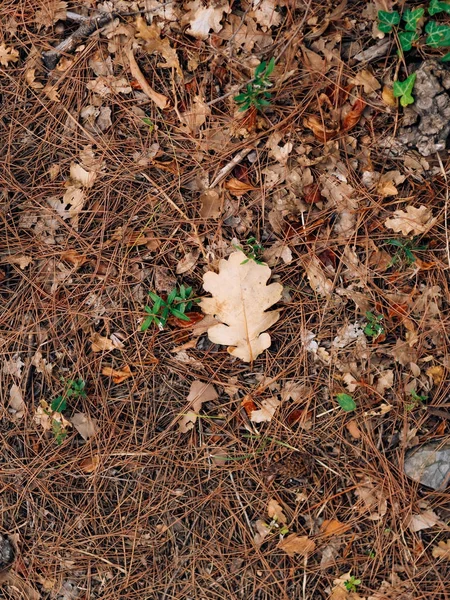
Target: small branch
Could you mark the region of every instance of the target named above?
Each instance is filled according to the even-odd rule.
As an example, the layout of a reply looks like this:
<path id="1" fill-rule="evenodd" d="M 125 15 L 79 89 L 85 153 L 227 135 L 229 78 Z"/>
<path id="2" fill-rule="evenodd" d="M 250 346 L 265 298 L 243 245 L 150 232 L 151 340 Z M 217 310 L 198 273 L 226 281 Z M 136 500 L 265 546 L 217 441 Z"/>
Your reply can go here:
<path id="1" fill-rule="evenodd" d="M 211 189 L 215 187 L 232 171 L 234 167 L 242 161 L 254 148 L 244 148 L 226 165 L 221 169 L 216 177 L 209 187 Z"/>
<path id="2" fill-rule="evenodd" d="M 137 63 L 132 50 L 131 47 L 128 53 L 128 57 L 130 65 L 130 70 L 132 75 L 137 81 L 141 87 L 143 92 L 162 110 L 166 108 L 169 102 L 167 97 L 155 91 L 148 83 L 146 79 L 142 73 Z"/>
<path id="3" fill-rule="evenodd" d="M 51 50 L 42 53 L 43 62 L 45 67 L 49 70 L 54 70 L 63 54 L 71 53 L 93 33 L 104 26 L 111 21 L 115 16 L 111 13 L 103 13 L 92 18 L 83 19 L 77 30 Z M 76 14 L 71 13 L 72 17 Z"/>

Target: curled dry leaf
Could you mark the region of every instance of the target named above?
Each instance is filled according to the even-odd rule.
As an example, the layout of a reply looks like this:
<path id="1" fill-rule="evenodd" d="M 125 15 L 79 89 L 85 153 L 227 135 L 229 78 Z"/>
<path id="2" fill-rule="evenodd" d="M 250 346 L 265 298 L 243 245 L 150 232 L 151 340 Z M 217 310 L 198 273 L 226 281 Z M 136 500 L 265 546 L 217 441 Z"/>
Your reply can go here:
<path id="1" fill-rule="evenodd" d="M 91 336 L 91 350 L 94 352 L 108 351 L 115 350 L 123 350 L 124 346 L 123 342 L 116 336 L 108 338 L 102 336 L 95 331 Z"/>
<path id="2" fill-rule="evenodd" d="M 176 269 L 176 274 L 183 274 L 187 272 L 192 270 L 195 266 L 198 260 L 199 256 L 199 249 L 195 249 L 187 254 L 178 262 Z"/>
<path id="3" fill-rule="evenodd" d="M 287 521 L 286 515 L 284 514 L 283 509 L 279 503 L 274 499 L 270 499 L 268 504 L 267 511 L 268 516 L 272 519 L 275 519 L 278 523 L 285 524 Z"/>
<path id="4" fill-rule="evenodd" d="M 406 236 L 412 233 L 414 235 L 419 235 L 424 233 L 431 229 L 437 221 L 437 218 L 433 217 L 431 209 L 424 205 L 422 205 L 418 208 L 410 205 L 406 207 L 406 211 L 400 210 L 394 211 L 394 217 L 386 220 L 385 223 L 386 228 L 391 229 L 397 233 L 401 233 Z"/>
<path id="5" fill-rule="evenodd" d="M 100 463 L 100 456 L 98 455 L 94 455 L 94 456 L 83 459 L 79 464 L 80 469 L 85 473 L 89 474 L 95 471 Z"/>
<path id="6" fill-rule="evenodd" d="M 204 402 L 208 402 L 217 399 L 218 395 L 213 385 L 211 384 L 206 384 L 198 380 L 194 380 L 191 385 L 190 391 L 187 399 L 189 406 L 192 410 L 183 415 L 178 423 L 180 432 L 185 433 L 192 429 L 197 419 L 198 414 Z"/>
<path id="7" fill-rule="evenodd" d="M 341 130 L 347 132 L 354 128 L 357 124 L 361 118 L 363 112 L 366 105 L 365 101 L 361 98 L 358 98 L 354 104 L 351 109 L 344 118 L 342 122 Z"/>
<path id="8" fill-rule="evenodd" d="M 240 196 L 250 191 L 253 191 L 259 189 L 252 185 L 245 182 L 241 181 L 236 178 L 231 178 L 225 182 L 225 188 L 232 194 L 236 196 Z"/>
<path id="9" fill-rule="evenodd" d="M 13 48 L 7 47 L 3 44 L 0 44 L 0 65 L 7 67 L 10 62 L 14 62 L 18 61 L 19 57 L 18 51 Z"/>
<path id="10" fill-rule="evenodd" d="M 320 528 L 321 534 L 324 536 L 328 536 L 341 535 L 350 529 L 351 526 L 347 523 L 343 523 L 335 519 L 330 520 L 324 520 Z"/>
<path id="11" fill-rule="evenodd" d="M 261 403 L 262 408 L 258 410 L 253 410 L 250 414 L 250 420 L 255 423 L 270 422 L 275 414 L 276 410 L 281 403 L 275 396 L 266 400 L 263 400 Z"/>
<path id="12" fill-rule="evenodd" d="M 24 415 L 26 407 L 20 388 L 15 384 L 13 384 L 10 389 L 9 393 L 10 397 L 8 404 L 8 409 L 11 415 L 14 420 L 20 420 Z"/>
<path id="13" fill-rule="evenodd" d="M 126 380 L 134 375 L 129 366 L 127 364 L 119 370 L 107 366 L 102 368 L 102 373 L 103 375 L 112 377 L 114 383 L 119 384 Z"/>
<path id="14" fill-rule="evenodd" d="M 87 257 L 79 254 L 76 250 L 70 249 L 72 250 L 67 250 L 62 252 L 60 257 L 62 261 L 66 261 L 74 265 L 77 270 L 79 268 L 88 261 Z"/>
<path id="15" fill-rule="evenodd" d="M 150 27 L 140 15 L 136 20 L 137 31 L 136 36 L 144 40 L 145 42 L 145 49 L 149 54 L 158 53 L 163 57 L 166 62 L 157 64 L 157 67 L 170 68 L 175 68 L 179 75 L 182 76 L 182 72 L 176 51 L 170 46 L 169 38 L 160 39 L 161 32 L 156 21 L 153 21 Z"/>
<path id="16" fill-rule="evenodd" d="M 280 541 L 277 547 L 284 551 L 290 556 L 294 556 L 297 554 L 301 556 L 307 556 L 312 553 L 315 549 L 315 542 L 306 536 L 299 536 L 294 533 L 284 539 Z"/>
<path id="17" fill-rule="evenodd" d="M 266 284 L 271 274 L 270 267 L 250 261 L 241 251 L 230 254 L 228 260 L 222 259 L 219 263 L 219 273 L 207 272 L 203 278 L 205 291 L 210 292 L 213 298 L 203 298 L 200 305 L 205 314 L 215 316 L 221 323 L 208 329 L 208 337 L 214 343 L 228 345 L 228 352 L 246 362 L 252 362 L 266 349 L 270 347 L 271 341 L 269 334 L 264 332 L 279 319 L 279 311 L 266 312 L 268 308 L 280 300 L 283 287 L 278 283 Z"/>
<path id="18" fill-rule="evenodd" d="M 333 289 L 333 282 L 326 276 L 321 262 L 315 255 L 307 255 L 302 258 L 302 264 L 306 272 L 311 288 L 320 295 L 327 296 L 330 294 Z"/>
<path id="19" fill-rule="evenodd" d="M 440 541 L 437 546 L 434 546 L 432 550 L 432 554 L 434 558 L 450 561 L 450 537 L 444 541 Z"/>
<path id="20" fill-rule="evenodd" d="M 98 430 L 97 424 L 97 420 L 92 418 L 84 413 L 75 413 L 70 420 L 74 427 L 83 438 L 85 440 L 87 440 L 96 434 Z"/>
<path id="21" fill-rule="evenodd" d="M 221 22 L 224 12 L 228 13 L 230 9 L 228 2 L 219 1 L 214 5 L 204 6 L 200 0 L 193 0 L 185 5 L 185 9 L 188 11 L 182 18 L 182 25 L 189 24 L 187 33 L 198 39 L 207 39 L 211 30 L 217 33 L 223 28 Z"/>
<path id="22" fill-rule="evenodd" d="M 204 98 L 199 95 L 195 96 L 191 106 L 188 110 L 180 114 L 180 118 L 182 123 L 192 134 L 196 134 L 200 128 L 204 125 L 207 119 L 211 114 L 211 109 L 205 102 Z"/>

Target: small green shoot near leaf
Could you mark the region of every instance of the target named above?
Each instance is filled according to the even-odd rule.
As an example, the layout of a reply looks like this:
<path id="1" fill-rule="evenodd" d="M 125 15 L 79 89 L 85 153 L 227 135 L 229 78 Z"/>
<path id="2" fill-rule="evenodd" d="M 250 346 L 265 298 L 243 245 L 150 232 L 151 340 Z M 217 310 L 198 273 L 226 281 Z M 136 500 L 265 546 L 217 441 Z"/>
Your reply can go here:
<path id="1" fill-rule="evenodd" d="M 264 250 L 263 246 L 259 243 L 255 237 L 250 237 L 246 240 L 246 244 L 243 246 L 238 245 L 234 245 L 235 248 L 245 254 L 247 258 L 240 264 L 245 264 L 252 260 L 258 264 L 265 264 L 262 260 L 262 254 Z"/>
<path id="2" fill-rule="evenodd" d="M 194 304 L 201 300 L 192 298 L 193 291 L 191 287 L 186 287 L 182 285 L 177 288 L 174 288 L 165 300 L 153 292 L 149 292 L 149 296 L 153 301 L 153 306 L 146 305 L 144 309 L 149 316 L 145 319 L 141 326 L 141 331 L 146 331 L 154 323 L 161 331 L 165 326 L 168 319 L 171 315 L 179 319 L 190 322 L 190 318 L 184 313 L 190 311 Z"/>
<path id="3" fill-rule="evenodd" d="M 275 59 L 271 58 L 270 62 L 263 61 L 256 67 L 253 80 L 247 84 L 245 91 L 234 97 L 234 101 L 239 105 L 239 110 L 243 112 L 247 110 L 252 106 L 256 109 L 261 109 L 270 105 L 271 94 L 266 90 L 273 85 L 269 80 L 269 78 L 273 71 L 275 66 Z"/>
<path id="4" fill-rule="evenodd" d="M 75 399 L 82 398 L 86 398 L 85 385 L 85 381 L 81 378 L 74 380 L 69 379 L 66 382 L 63 377 L 62 381 L 65 381 L 65 388 L 64 393 L 60 395 L 53 399 L 50 406 L 52 411 L 58 412 L 62 412 L 67 409 L 67 399 L 70 398 Z"/>
<path id="5" fill-rule="evenodd" d="M 408 265 L 412 264 L 416 261 L 416 257 L 414 252 L 420 251 L 427 250 L 428 245 L 426 244 L 419 245 L 416 240 L 416 237 L 411 240 L 389 239 L 386 243 L 399 249 L 394 255 L 389 263 L 389 267 L 393 265 L 400 260 L 404 260 Z"/>
<path id="6" fill-rule="evenodd" d="M 391 33 L 393 27 L 400 23 L 400 14 L 396 11 L 391 12 L 387 11 L 379 10 L 378 13 L 378 28 L 381 32 L 386 33 Z"/>
<path id="7" fill-rule="evenodd" d="M 395 98 L 400 98 L 400 104 L 404 107 L 410 104 L 414 103 L 414 98 L 412 95 L 412 90 L 413 90 L 417 74 L 414 73 L 409 76 L 403 81 L 395 81 L 393 87 L 393 93 Z"/>
<path id="8" fill-rule="evenodd" d="M 444 12 L 450 14 L 450 3 L 440 0 L 431 0 L 429 5 L 428 8 L 428 13 L 432 16 L 439 13 Z"/>
<path id="9" fill-rule="evenodd" d="M 407 404 L 405 407 L 407 411 L 410 411 L 416 408 L 421 405 L 421 403 L 425 402 L 428 400 L 428 396 L 424 395 L 419 395 L 414 389 L 410 391 L 412 402 Z"/>
<path id="10" fill-rule="evenodd" d="M 151 133 L 152 133 L 154 129 L 154 124 L 150 118 L 149 117 L 145 117 L 141 119 L 143 123 L 148 126 L 150 134 Z"/>
<path id="11" fill-rule="evenodd" d="M 374 340 L 384 333 L 384 328 L 382 324 L 383 319 L 383 315 L 376 315 L 370 311 L 365 312 L 367 322 L 363 330 L 364 334 Z"/>
<path id="12" fill-rule="evenodd" d="M 345 393 L 338 393 L 336 396 L 337 401 L 339 405 L 344 411 L 349 412 L 356 410 L 356 404 L 352 396 L 349 395 Z"/>
<path id="13" fill-rule="evenodd" d="M 55 419 L 52 419 L 52 432 L 57 445 L 61 445 L 67 436 L 68 434 L 67 430 L 64 427 L 60 422 Z"/>
<path id="14" fill-rule="evenodd" d="M 356 592 L 358 587 L 361 583 L 361 580 L 354 577 L 355 576 L 350 576 L 350 578 L 346 581 L 344 583 L 345 588 L 350 592 Z"/>

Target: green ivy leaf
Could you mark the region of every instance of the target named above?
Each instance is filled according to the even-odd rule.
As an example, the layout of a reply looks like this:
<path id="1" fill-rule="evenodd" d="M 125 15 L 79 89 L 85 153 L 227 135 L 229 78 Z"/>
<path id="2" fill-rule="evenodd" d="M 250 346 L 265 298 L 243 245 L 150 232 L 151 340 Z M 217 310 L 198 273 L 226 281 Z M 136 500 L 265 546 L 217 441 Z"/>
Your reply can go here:
<path id="1" fill-rule="evenodd" d="M 441 57 L 440 61 L 443 62 L 449 62 L 450 60 L 450 52 L 448 53 L 442 57 Z"/>
<path id="2" fill-rule="evenodd" d="M 450 25 L 440 24 L 434 21 L 429 21 L 425 27 L 425 31 L 429 34 L 426 39 L 426 44 L 430 46 L 435 48 L 440 47 L 450 46 Z"/>
<path id="3" fill-rule="evenodd" d="M 388 33 L 392 31 L 393 26 L 400 24 L 400 14 L 396 11 L 391 12 L 387 11 L 379 10 L 378 13 L 378 28 L 381 32 Z"/>
<path id="4" fill-rule="evenodd" d="M 393 87 L 393 93 L 395 98 L 400 98 L 400 104 L 404 107 L 414 103 L 414 98 L 412 95 L 412 90 L 413 90 L 416 78 L 416 73 L 412 73 L 408 78 L 403 81 L 398 81 L 394 82 Z"/>
<path id="5" fill-rule="evenodd" d="M 432 16 L 441 12 L 445 12 L 449 14 L 450 14 L 450 3 L 442 1 L 443 0 L 431 0 L 428 9 L 428 13 Z"/>
<path id="6" fill-rule="evenodd" d="M 419 21 L 424 15 L 424 8 L 420 8 L 413 10 L 409 9 L 405 10 L 402 17 L 405 23 L 405 30 L 412 32 L 416 32 L 418 28 Z"/>
<path id="7" fill-rule="evenodd" d="M 349 395 L 345 393 L 337 393 L 336 398 L 338 403 L 344 411 L 349 412 L 354 411 L 356 408 L 356 404 L 352 397 L 352 396 Z"/>
<path id="8" fill-rule="evenodd" d="M 398 34 L 400 44 L 402 51 L 407 52 L 411 50 L 413 44 L 418 41 L 420 37 L 419 33 L 411 31 L 406 31 Z"/>

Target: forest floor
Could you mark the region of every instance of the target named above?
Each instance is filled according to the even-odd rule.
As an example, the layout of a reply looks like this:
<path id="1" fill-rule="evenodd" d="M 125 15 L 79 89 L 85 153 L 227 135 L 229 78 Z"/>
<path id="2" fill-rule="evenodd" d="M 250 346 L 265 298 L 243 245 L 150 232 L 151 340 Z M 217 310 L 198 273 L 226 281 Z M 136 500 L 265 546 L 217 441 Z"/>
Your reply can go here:
<path id="1" fill-rule="evenodd" d="M 193 1 L 125 0 L 106 1 L 2 0 L 0 42 L 0 432 L 0 597 L 14 599 L 289 600 L 433 600 L 449 598 L 450 516 L 448 491 L 449 435 L 449 282 L 447 109 L 450 104 L 442 47 L 425 44 L 424 23 L 434 19 L 445 32 L 450 23 L 450 8 L 422 14 L 412 49 L 399 58 L 398 46 L 407 10 L 425 6 L 419 2 L 282 0 Z M 442 450 L 440 479 L 407 462 L 417 449 Z M 389 31 L 380 31 L 378 9 L 405 17 Z M 411 102 L 393 86 L 418 72 Z M 53 48 L 67 38 L 72 44 L 59 55 Z M 428 116 L 437 127 L 419 131 Z"/>

